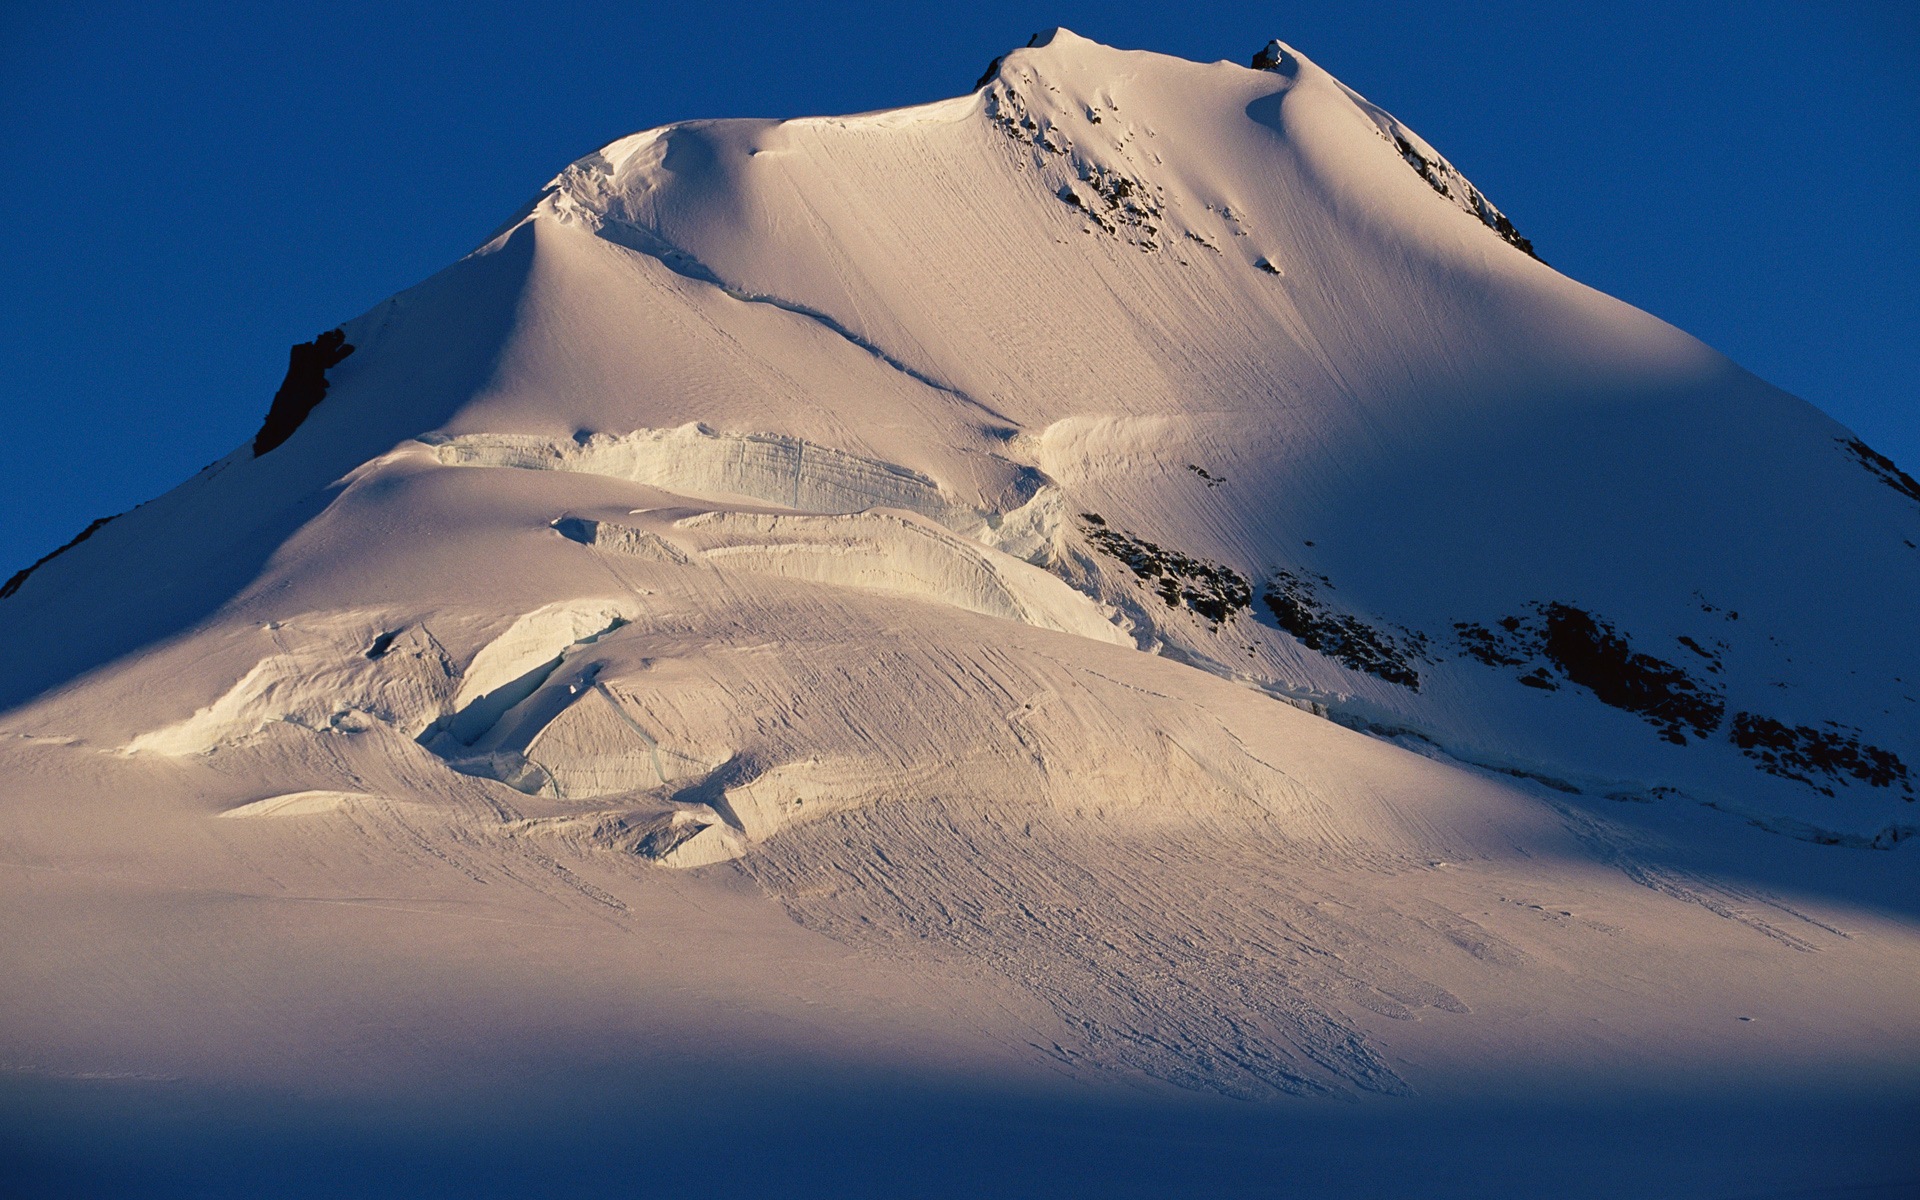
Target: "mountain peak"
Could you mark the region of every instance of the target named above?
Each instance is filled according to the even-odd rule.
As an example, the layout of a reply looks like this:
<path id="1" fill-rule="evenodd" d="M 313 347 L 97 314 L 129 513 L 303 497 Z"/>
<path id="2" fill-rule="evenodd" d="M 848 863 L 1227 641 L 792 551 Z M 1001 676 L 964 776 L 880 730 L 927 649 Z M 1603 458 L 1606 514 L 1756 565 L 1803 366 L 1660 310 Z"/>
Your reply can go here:
<path id="1" fill-rule="evenodd" d="M 1734 1012 L 1741 1055 L 1797 1057 L 1820 1029 L 1840 1066 L 1917 1027 L 1913 929 L 1869 918 L 1890 848 L 1915 836 L 1920 757 L 1920 484 L 1826 417 L 1665 323 L 1552 271 L 1433 147 L 1290 47 L 1270 43 L 1248 68 L 1103 47 L 1059 29 L 1004 57 L 973 94 L 854 116 L 681 122 L 620 139 L 570 165 L 496 237 L 436 275 L 297 348 L 260 440 L 0 585 L 0 845 L 30 868 L 0 873 L 10 945 L 89 941 L 8 991 L 7 1054 L 194 1074 L 190 1046 L 252 1062 L 333 1060 L 288 1040 L 366 1028 L 368 1063 L 441 1036 L 394 1037 L 370 995 L 485 1045 L 591 1062 L 647 1036 L 659 1063 L 712 1046 L 756 1072 L 787 1044 L 964 1079 L 1030 1066 L 1033 1080 L 1160 1082 L 1249 1099 L 1460 1087 L 1499 1062 L 1595 1064 L 1635 1078 L 1726 1046 Z M 285 970 L 235 950 L 286 946 Z"/>
<path id="2" fill-rule="evenodd" d="M 1273 39 L 1253 56 L 1250 65 L 1252 69 L 1265 70 L 1281 68 L 1289 52 L 1287 47 L 1278 39 Z"/>

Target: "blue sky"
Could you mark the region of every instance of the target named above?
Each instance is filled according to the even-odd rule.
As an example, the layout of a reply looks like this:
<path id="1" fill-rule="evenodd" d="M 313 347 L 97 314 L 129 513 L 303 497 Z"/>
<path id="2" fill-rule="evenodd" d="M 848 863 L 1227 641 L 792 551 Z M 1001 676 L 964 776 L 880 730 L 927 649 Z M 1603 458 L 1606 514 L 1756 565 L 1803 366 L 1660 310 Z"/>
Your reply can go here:
<path id="1" fill-rule="evenodd" d="M 0 4 L 0 210 L 10 235 L 0 265 L 0 577 L 65 540 L 92 519 L 154 496 L 252 436 L 285 368 L 287 350 L 463 255 L 567 162 L 622 134 L 682 118 L 859 111 L 963 93 L 991 57 L 1058 23 L 1113 45 L 1243 61 L 1270 36 L 1282 36 L 1421 132 L 1501 206 L 1557 268 L 1672 321 L 1844 421 L 1915 474 L 1920 461 L 1920 5 L 1823 0 L 1669 3 L 1372 2 L 1185 5 L 1125 3 L 812 4 L 338 3 L 319 5 Z"/>

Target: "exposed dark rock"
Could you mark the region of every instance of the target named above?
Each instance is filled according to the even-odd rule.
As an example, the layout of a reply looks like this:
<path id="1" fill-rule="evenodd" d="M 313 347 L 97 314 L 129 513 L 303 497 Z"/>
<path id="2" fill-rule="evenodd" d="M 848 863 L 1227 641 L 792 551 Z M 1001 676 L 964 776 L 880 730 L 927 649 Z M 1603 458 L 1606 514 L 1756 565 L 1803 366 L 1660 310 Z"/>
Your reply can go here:
<path id="1" fill-rule="evenodd" d="M 1719 727 L 1724 714 L 1724 701 L 1677 666 L 1647 654 L 1634 652 L 1626 639 L 1606 623 L 1577 608 L 1556 602 L 1541 606 L 1539 611 L 1546 621 L 1542 652 L 1570 681 L 1589 690 L 1605 704 L 1638 714 L 1661 729 L 1666 740 L 1684 745 L 1686 729 L 1703 738 Z"/>
<path id="2" fill-rule="evenodd" d="M 1816 773 L 1834 780 L 1846 775 L 1875 787 L 1901 786 L 1910 801 L 1915 795 L 1907 767 L 1893 752 L 1861 742 L 1858 730 L 1828 722 L 1825 729 L 1802 725 L 1791 726 L 1772 718 L 1741 711 L 1733 720 L 1729 737 L 1742 752 L 1759 761 L 1762 770 L 1806 784 L 1831 797 L 1834 790 L 1812 778 Z"/>
<path id="3" fill-rule="evenodd" d="M 1920 502 L 1920 482 L 1900 469 L 1891 459 L 1874 450 L 1859 439 L 1839 439 L 1841 443 L 1858 461 L 1863 467 L 1890 487 L 1911 499 Z"/>
<path id="4" fill-rule="evenodd" d="M 1227 482 L 1225 477 L 1212 474 L 1205 469 L 1195 464 L 1187 464 L 1187 469 L 1204 481 L 1209 489 L 1215 488 Z"/>
<path id="5" fill-rule="evenodd" d="M 1345 666 L 1418 691 L 1421 683 L 1413 662 L 1424 656 L 1426 636 L 1403 629 L 1396 635 L 1374 627 L 1351 614 L 1335 610 L 1319 598 L 1313 582 L 1284 569 L 1277 572 L 1261 596 L 1280 628 L 1294 636 L 1310 649 L 1337 660 Z M 1331 583 L 1321 576 L 1321 582 L 1331 588 Z"/>
<path id="6" fill-rule="evenodd" d="M 1072 149 L 1072 142 L 1065 133 L 1039 121 L 1030 113 L 1018 91 L 1002 82 L 1000 86 L 988 88 L 984 112 L 988 120 L 1014 141 L 1052 155 L 1063 155 Z M 988 74 L 979 86 L 986 86 L 993 82 L 993 74 Z"/>
<path id="7" fill-rule="evenodd" d="M 1229 568 L 1207 562 L 1110 528 L 1098 513 L 1082 513 L 1082 531 L 1088 542 L 1100 551 L 1122 562 L 1169 606 L 1188 609 L 1217 626 L 1250 607 L 1252 589 L 1248 580 Z"/>
<path id="8" fill-rule="evenodd" d="M 1395 135 L 1394 141 L 1402 156 L 1429 185 L 1439 194 L 1444 197 L 1452 198 L 1451 188 L 1437 169 L 1437 164 L 1423 156 L 1407 139 Z"/>
<path id="9" fill-rule="evenodd" d="M 26 580 L 40 567 L 83 542 L 116 517 L 108 516 L 96 519 L 68 542 L 43 556 L 33 563 L 17 572 L 0 587 L 0 599 L 6 599 L 18 592 Z"/>
<path id="10" fill-rule="evenodd" d="M 1718 651 L 1710 650 L 1691 637 L 1685 635 L 1681 635 L 1676 639 L 1679 644 L 1708 661 L 1710 671 L 1718 674 L 1721 670 L 1721 659 Z M 1726 647 L 1721 643 L 1721 650 Z"/>
<path id="11" fill-rule="evenodd" d="M 1120 173 L 1100 163 L 1082 162 L 1079 166 L 1079 184 L 1064 184 L 1056 193 L 1059 198 L 1105 232 L 1128 241 L 1145 251 L 1152 252 L 1161 248 L 1158 239 L 1165 210 L 1152 186 L 1144 181 Z"/>
<path id="12" fill-rule="evenodd" d="M 1490 213 L 1490 221 L 1485 214 L 1482 219 L 1506 241 L 1530 256 L 1538 259 L 1533 243 L 1518 231 L 1507 216 L 1497 211 Z"/>
<path id="13" fill-rule="evenodd" d="M 1469 183 L 1454 173 L 1466 192 L 1464 199 L 1473 213 L 1489 228 L 1510 244 L 1532 257 L 1539 258 L 1530 240 L 1519 233 L 1508 218 L 1496 208 Z M 1405 161 L 1441 196 L 1455 200 L 1452 188 L 1446 178 L 1441 161 L 1429 159 L 1404 137 L 1394 134 L 1393 141 Z"/>
<path id="14" fill-rule="evenodd" d="M 353 352 L 355 347 L 346 343 L 343 329 L 334 329 L 318 336 L 313 342 L 297 344 L 291 348 L 288 372 L 253 443 L 256 458 L 282 445 L 325 397 L 329 386 L 325 373 Z"/>
<path id="15" fill-rule="evenodd" d="M 971 90 L 978 91 L 992 81 L 1002 65 L 1005 56 L 1001 55 L 992 59 Z"/>
<path id="16" fill-rule="evenodd" d="M 1471 622 L 1456 622 L 1454 626 L 1458 643 L 1463 653 L 1489 666 L 1515 666 L 1527 664 L 1530 653 L 1512 647 L 1509 640 L 1494 633 L 1484 625 Z M 1514 629 L 1519 625 L 1516 619 Z"/>
<path id="17" fill-rule="evenodd" d="M 1572 605 L 1553 602 L 1534 605 L 1530 617 L 1508 616 L 1496 622 L 1498 632 L 1476 622 L 1455 623 L 1457 643 L 1465 655 L 1492 667 L 1533 666 L 1518 678 L 1523 685 L 1543 690 L 1557 690 L 1556 676 L 1591 692 L 1600 702 L 1637 714 L 1660 730 L 1666 740 L 1684 746 L 1688 733 L 1704 738 L 1718 728 L 1724 718 L 1725 700 L 1709 685 L 1696 680 L 1678 665 L 1632 649 L 1628 639 L 1606 622 Z M 1680 642 L 1709 660 L 1712 670 L 1718 670 L 1719 657 L 1688 638 Z"/>
<path id="18" fill-rule="evenodd" d="M 402 631 L 396 630 L 380 633 L 365 652 L 365 657 L 369 660 L 377 660 L 385 656 L 390 650 L 394 642 Z"/>
<path id="19" fill-rule="evenodd" d="M 1268 70 L 1276 68 L 1282 64 L 1284 52 L 1279 41 L 1275 40 L 1270 42 L 1253 56 L 1250 65 L 1255 70 Z"/>

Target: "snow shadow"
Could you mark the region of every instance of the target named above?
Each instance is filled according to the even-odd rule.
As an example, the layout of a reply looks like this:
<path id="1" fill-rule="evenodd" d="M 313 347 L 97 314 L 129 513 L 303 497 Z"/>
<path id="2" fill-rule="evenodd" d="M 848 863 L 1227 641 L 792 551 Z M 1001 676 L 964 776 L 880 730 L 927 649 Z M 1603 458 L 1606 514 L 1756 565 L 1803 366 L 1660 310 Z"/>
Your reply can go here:
<path id="1" fill-rule="evenodd" d="M 1001 1089 L 976 1083 L 774 1071 L 751 1077 L 684 1064 L 666 1072 L 634 1065 L 435 1095 L 389 1095 L 345 1101 L 298 1099 L 152 1082 L 9 1079 L 0 1084 L 0 1186 L 16 1197 L 654 1196 L 859 1197 L 1065 1196 L 1560 1197 L 1834 1197 L 1892 1200 L 1920 1189 L 1910 1122 L 1920 1091 L 1826 1091 L 1784 1078 L 1768 1086 L 1661 1093 L 1627 1085 L 1608 1095 L 1539 1094 L 1473 1102 L 1389 1100 L 1358 1104 L 1191 1102 Z"/>

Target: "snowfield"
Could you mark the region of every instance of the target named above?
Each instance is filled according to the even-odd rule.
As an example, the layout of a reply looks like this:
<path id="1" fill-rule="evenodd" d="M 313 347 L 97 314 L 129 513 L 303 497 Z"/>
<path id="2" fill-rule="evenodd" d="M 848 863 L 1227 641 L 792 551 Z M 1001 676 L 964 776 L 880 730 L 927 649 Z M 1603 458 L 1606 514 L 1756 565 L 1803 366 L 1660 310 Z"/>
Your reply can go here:
<path id="1" fill-rule="evenodd" d="M 474 254 L 297 351 L 266 436 L 12 580 L 0 605 L 0 1099 L 23 1181 L 88 1172 L 122 1190 L 169 1190 L 130 1164 L 159 1157 L 183 1181 L 229 1121 L 241 1143 L 335 1163 L 338 1191 L 515 1191 L 575 1185 L 807 1194 L 1136 1194 L 1517 1195 L 1892 1195 L 1919 1184 L 1910 1126 L 1920 1069 L 1920 896 L 1908 841 L 1920 832 L 1920 486 L 1837 423 L 1657 319 L 1568 279 L 1432 145 L 1277 41 L 1250 68 L 1109 49 L 1059 29 L 999 59 L 969 96 L 849 118 L 688 122 L 624 138 L 573 164 Z M 653 1131 L 628 1146 L 615 1110 Z"/>

